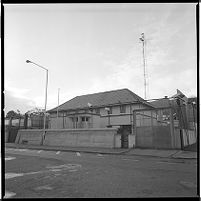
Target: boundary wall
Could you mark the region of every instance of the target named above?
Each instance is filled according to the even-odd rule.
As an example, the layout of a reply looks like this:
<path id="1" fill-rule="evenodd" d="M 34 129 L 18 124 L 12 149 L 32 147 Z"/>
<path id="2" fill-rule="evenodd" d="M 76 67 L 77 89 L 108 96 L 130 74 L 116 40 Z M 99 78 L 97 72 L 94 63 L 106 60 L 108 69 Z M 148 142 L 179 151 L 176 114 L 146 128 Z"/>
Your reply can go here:
<path id="1" fill-rule="evenodd" d="M 107 128 L 101 129 L 103 128 L 99 129 L 48 129 L 47 128 L 45 137 L 44 142 L 43 144 L 47 146 L 59 146 L 80 147 L 95 147 L 110 148 L 114 148 L 121 147 L 121 142 L 118 142 L 121 140 L 119 135 L 117 135 L 117 129 L 111 128 Z M 18 132 L 15 143 L 20 144 L 25 144 L 40 145 L 44 131 L 41 129 L 22 129 L 18 131 Z"/>

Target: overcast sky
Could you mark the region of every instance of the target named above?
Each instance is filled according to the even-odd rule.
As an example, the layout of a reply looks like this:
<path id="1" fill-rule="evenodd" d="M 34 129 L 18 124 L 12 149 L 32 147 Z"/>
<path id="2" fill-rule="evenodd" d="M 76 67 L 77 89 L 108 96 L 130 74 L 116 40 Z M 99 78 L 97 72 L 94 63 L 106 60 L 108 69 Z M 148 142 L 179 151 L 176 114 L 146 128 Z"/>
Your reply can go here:
<path id="1" fill-rule="evenodd" d="M 64 103 L 75 96 L 118 89 L 127 88 L 144 98 L 144 84 L 142 50 L 142 44 L 139 39 L 143 31 L 147 40 L 146 49 L 148 84 L 148 99 L 174 95 L 177 88 L 188 97 L 197 96 L 197 88 L 196 31 L 195 4 L 106 4 L 99 4 L 38 4 L 4 5 L 5 19 L 4 23 L 5 33 L 4 43 L 5 65 L 4 81 L 5 85 L 5 112 L 18 109 L 23 113 L 35 107 L 44 108 L 45 94 L 45 70 L 25 62 L 28 59 L 49 69 L 48 97 L 47 110 L 57 106 L 58 96 L 58 88 L 60 88 L 60 103 Z"/>

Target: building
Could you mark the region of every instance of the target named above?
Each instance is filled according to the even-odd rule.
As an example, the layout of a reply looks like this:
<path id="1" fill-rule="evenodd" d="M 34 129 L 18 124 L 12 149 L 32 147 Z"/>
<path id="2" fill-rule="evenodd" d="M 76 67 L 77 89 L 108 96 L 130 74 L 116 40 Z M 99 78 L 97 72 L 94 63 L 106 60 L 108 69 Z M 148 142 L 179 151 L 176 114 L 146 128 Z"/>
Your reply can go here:
<path id="1" fill-rule="evenodd" d="M 120 127 L 127 128 L 132 134 L 133 126 L 133 112 L 135 109 L 152 108 L 153 106 L 137 95 L 128 89 L 124 88 L 126 89 L 115 90 L 97 93 L 79 96 L 77 96 L 61 105 L 48 111 L 50 115 L 50 128 L 60 129 L 93 128 Z"/>
<path id="2" fill-rule="evenodd" d="M 37 129 L 21 130 L 16 140 L 17 143 L 41 144 L 41 142 L 48 146 L 63 146 L 96 147 L 119 148 L 133 148 L 137 147 L 141 148 L 162 149 L 180 149 L 196 142 L 197 138 L 196 128 L 191 130 L 188 124 L 188 99 L 179 93 L 170 98 L 165 97 L 156 101 L 148 102 L 143 99 L 128 89 L 119 89 L 121 90 L 116 90 L 78 96 L 48 111 L 50 120 L 48 128 L 45 132 L 45 137 L 43 138 L 44 132 L 43 130 Z"/>

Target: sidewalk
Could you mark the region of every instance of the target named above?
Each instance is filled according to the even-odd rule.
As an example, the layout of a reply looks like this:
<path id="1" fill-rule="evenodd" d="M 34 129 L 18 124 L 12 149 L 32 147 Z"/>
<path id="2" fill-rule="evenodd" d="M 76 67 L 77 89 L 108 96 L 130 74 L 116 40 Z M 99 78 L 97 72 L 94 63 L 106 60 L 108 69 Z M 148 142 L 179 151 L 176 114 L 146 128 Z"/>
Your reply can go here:
<path id="1" fill-rule="evenodd" d="M 44 150 L 51 151 L 55 151 L 74 152 L 82 152 L 89 153 L 108 154 L 118 155 L 122 154 L 126 155 L 143 156 L 155 157 L 168 158 L 187 159 L 197 159 L 197 152 L 188 151 L 176 150 L 166 150 L 146 149 L 141 149 L 137 148 L 133 149 L 111 148 L 88 147 L 71 147 L 53 146 L 49 146 L 31 145 L 27 145 L 11 143 L 6 143 L 5 146 L 7 148 L 29 149 Z"/>
<path id="2" fill-rule="evenodd" d="M 125 154 L 130 155 L 147 156 L 154 157 L 169 158 L 186 159 L 197 159 L 197 152 L 186 151 L 178 150 L 164 150 L 148 149 L 141 149 L 135 148 L 137 149 L 132 149 L 127 153 Z"/>
<path id="3" fill-rule="evenodd" d="M 48 146 L 42 145 L 44 146 L 38 145 L 28 145 L 20 144 L 10 143 L 6 143 L 5 146 L 7 148 L 30 149 L 45 150 L 52 151 L 56 151 L 73 152 L 80 152 L 91 153 L 108 154 L 121 154 L 125 153 L 129 151 L 129 149 L 109 148 L 90 147 L 71 147 L 53 146 Z"/>

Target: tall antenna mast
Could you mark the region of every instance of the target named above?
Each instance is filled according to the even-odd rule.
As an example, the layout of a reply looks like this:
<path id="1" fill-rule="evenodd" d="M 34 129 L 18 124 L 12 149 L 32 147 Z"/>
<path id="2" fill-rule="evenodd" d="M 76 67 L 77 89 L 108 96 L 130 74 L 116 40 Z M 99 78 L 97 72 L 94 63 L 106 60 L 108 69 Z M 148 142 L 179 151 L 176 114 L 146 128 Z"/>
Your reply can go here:
<path id="1" fill-rule="evenodd" d="M 145 43 L 146 45 L 145 41 L 145 37 L 143 32 L 141 35 L 140 41 L 142 41 L 143 49 L 143 61 L 144 75 L 144 99 L 147 99 L 147 87 L 146 72 L 146 68 L 145 53 Z"/>

